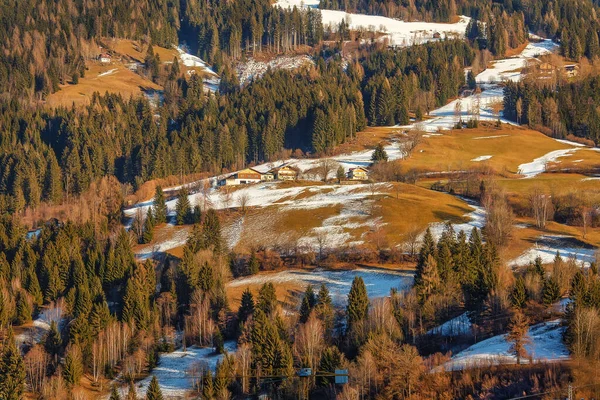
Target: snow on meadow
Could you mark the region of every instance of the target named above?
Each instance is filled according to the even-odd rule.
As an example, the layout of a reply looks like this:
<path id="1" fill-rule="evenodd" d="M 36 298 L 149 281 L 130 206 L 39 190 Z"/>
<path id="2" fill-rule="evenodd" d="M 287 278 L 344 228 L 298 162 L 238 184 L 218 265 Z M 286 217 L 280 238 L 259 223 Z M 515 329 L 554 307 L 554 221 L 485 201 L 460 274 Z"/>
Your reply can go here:
<path id="1" fill-rule="evenodd" d="M 475 158 L 471 159 L 471 161 L 475 162 L 479 162 L 488 160 L 492 158 L 494 156 L 490 155 L 482 155 L 484 156 L 479 156 Z"/>
<path id="2" fill-rule="evenodd" d="M 218 362 L 224 359 L 224 355 L 215 353 L 213 348 L 200 348 L 194 346 L 168 353 L 163 353 L 159 355 L 158 366 L 152 370 L 150 375 L 136 384 L 136 391 L 138 396 L 145 396 L 152 377 L 155 376 L 158 380 L 164 397 L 169 399 L 172 398 L 186 398 L 187 393 L 192 389 L 194 380 L 197 380 L 197 371 L 191 374 L 191 369 L 196 366 L 201 366 L 200 371 L 204 368 L 207 368 L 214 372 Z M 234 354 L 238 346 L 235 341 L 225 341 L 225 349 L 228 354 Z M 128 392 L 128 386 L 120 388 L 121 395 L 124 399 Z"/>
<path id="3" fill-rule="evenodd" d="M 476 76 L 476 81 L 481 84 L 490 83 L 497 83 L 508 80 L 513 81 L 520 81 L 522 77 L 522 69 L 526 67 L 528 63 L 542 55 L 550 54 L 559 46 L 548 38 L 539 42 L 529 43 L 523 51 L 517 56 L 492 62 L 491 66 Z"/>
<path id="4" fill-rule="evenodd" d="M 460 352 L 454 356 L 440 368 L 449 371 L 461 370 L 467 368 L 504 364 L 516 364 L 516 357 L 509 352 L 510 344 L 507 340 L 505 335 L 498 335 L 478 343 Z M 534 361 L 546 362 L 561 361 L 566 360 L 570 358 L 568 350 L 563 342 L 562 338 L 565 327 L 560 326 L 560 319 L 538 324 L 530 327 L 528 333 L 532 343 L 525 346 L 528 354 Z M 528 363 L 530 360 L 524 359 L 521 363 Z"/>
<path id="5" fill-rule="evenodd" d="M 324 26 L 330 26 L 335 31 L 340 22 L 344 21 L 348 22 L 350 30 L 366 29 L 374 32 L 385 33 L 384 39 L 387 39 L 389 44 L 395 46 L 407 46 L 421 44 L 434 40 L 434 34 L 438 33 L 441 39 L 448 38 L 463 38 L 470 18 L 462 15 L 457 23 L 408 22 L 380 16 L 348 13 L 343 11 L 325 10 L 321 10 L 322 20 Z"/>
<path id="6" fill-rule="evenodd" d="M 469 237 L 472 230 L 474 228 L 482 229 L 485 225 L 487 216 L 486 209 L 474 201 L 464 198 L 460 199 L 465 200 L 473 210 L 463 216 L 468 219 L 468 222 L 457 224 L 452 224 L 452 228 L 456 234 L 462 231 Z M 433 236 L 438 241 L 447 227 L 447 222 L 438 222 L 436 223 L 430 224 L 430 230 Z"/>
<path id="7" fill-rule="evenodd" d="M 539 256 L 544 264 L 552 263 L 558 251 L 562 259 L 566 261 L 571 258 L 574 258 L 585 266 L 589 266 L 591 262 L 596 261 L 596 250 L 590 246 L 581 246 L 576 239 L 568 236 L 558 235 L 541 235 L 533 246 L 518 257 L 510 261 L 509 265 L 514 267 L 523 266 L 527 266 Z"/>
<path id="8" fill-rule="evenodd" d="M 438 335 L 448 337 L 454 337 L 459 336 L 470 335 L 472 330 L 472 324 L 469 317 L 466 312 L 458 316 L 449 320 L 444 323 L 433 328 L 426 333 L 432 335 Z"/>
<path id="9" fill-rule="evenodd" d="M 182 46 L 176 47 L 179 54 L 179 58 L 184 65 L 189 68 L 197 68 L 205 74 L 204 83 L 205 89 L 213 92 L 217 91 L 220 82 L 220 78 L 218 76 L 207 63 L 200 58 L 191 54 L 187 53 L 185 49 Z"/>
<path id="10" fill-rule="evenodd" d="M 454 37 L 463 38 L 470 18 L 465 16 L 460 16 L 459 21 L 455 23 L 407 22 L 382 16 L 348 13 L 344 11 L 328 10 L 320 10 L 324 28 L 330 26 L 334 32 L 342 21 L 348 22 L 350 30 L 366 29 L 373 32 L 384 33 L 384 37 L 390 45 L 401 46 L 407 46 L 424 43 L 428 41 L 436 40 L 434 34 L 439 34 L 441 39 Z M 273 5 L 285 8 L 297 7 L 302 8 L 318 8 L 319 0 L 279 0 Z"/>
<path id="11" fill-rule="evenodd" d="M 580 149 L 580 147 L 575 147 L 568 149 L 564 149 L 552 151 L 530 162 L 519 165 L 518 169 L 518 173 L 525 176 L 525 178 L 531 178 L 542 173 L 546 170 L 547 164 L 551 162 L 556 162 L 558 158 L 572 155 L 576 151 Z"/>
<path id="12" fill-rule="evenodd" d="M 324 282 L 331 293 L 333 303 L 337 307 L 342 307 L 346 305 L 348 295 L 354 277 L 359 276 L 364 280 L 367 289 L 367 293 L 370 299 L 385 297 L 389 295 L 391 289 L 405 290 L 411 287 L 413 283 L 413 273 L 379 269 L 370 269 L 361 268 L 352 270 L 324 270 L 320 269 L 310 270 L 287 270 L 275 273 L 263 274 L 236 279 L 227 283 L 227 287 L 244 287 L 252 285 L 260 285 L 270 282 L 276 285 L 290 283 L 299 284 L 303 286 L 311 285 L 317 289 Z"/>

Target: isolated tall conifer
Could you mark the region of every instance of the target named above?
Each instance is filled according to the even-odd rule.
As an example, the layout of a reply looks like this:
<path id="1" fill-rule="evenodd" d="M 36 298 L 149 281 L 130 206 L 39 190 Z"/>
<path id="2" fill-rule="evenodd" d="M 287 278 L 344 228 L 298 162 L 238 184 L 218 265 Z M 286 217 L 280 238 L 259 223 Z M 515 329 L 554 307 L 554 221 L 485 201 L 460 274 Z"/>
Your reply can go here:
<path id="1" fill-rule="evenodd" d="M 168 211 L 164 194 L 161 186 L 156 186 L 154 199 L 153 200 L 153 214 L 155 223 L 158 224 L 165 223 L 167 220 L 167 211 Z"/>
<path id="2" fill-rule="evenodd" d="M 348 297 L 347 313 L 348 323 L 348 328 L 351 329 L 356 323 L 365 319 L 368 313 L 369 301 L 365 284 L 362 277 L 356 276 L 353 280 L 351 288 Z"/>

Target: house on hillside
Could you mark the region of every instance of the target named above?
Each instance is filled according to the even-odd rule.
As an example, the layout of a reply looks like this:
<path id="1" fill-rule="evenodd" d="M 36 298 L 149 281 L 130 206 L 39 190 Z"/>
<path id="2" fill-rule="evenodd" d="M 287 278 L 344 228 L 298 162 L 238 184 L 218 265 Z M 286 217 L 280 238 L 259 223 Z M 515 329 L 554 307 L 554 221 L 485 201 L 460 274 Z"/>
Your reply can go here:
<path id="1" fill-rule="evenodd" d="M 261 177 L 262 181 L 273 181 L 275 178 L 274 173 L 270 171 L 263 173 Z"/>
<path id="2" fill-rule="evenodd" d="M 359 180 L 361 181 L 368 180 L 368 172 L 367 168 L 363 167 L 357 167 L 355 168 L 351 168 L 348 173 L 347 175 L 349 180 Z"/>
<path id="3" fill-rule="evenodd" d="M 218 181 L 218 186 L 227 186 L 247 184 L 261 182 L 263 174 L 259 171 L 252 168 L 247 168 L 232 174 Z"/>
<path id="4" fill-rule="evenodd" d="M 275 180 L 287 181 L 288 180 L 296 180 L 298 176 L 298 170 L 290 165 L 282 165 L 282 166 L 275 168 L 269 171 L 273 173 Z"/>
<path id="5" fill-rule="evenodd" d="M 112 61 L 112 57 L 107 53 L 101 53 L 99 57 L 99 61 L 104 64 L 110 64 Z"/>
<path id="6" fill-rule="evenodd" d="M 562 71 L 565 76 L 569 78 L 571 78 L 577 76 L 579 71 L 579 65 L 575 64 L 567 64 L 562 67 Z"/>

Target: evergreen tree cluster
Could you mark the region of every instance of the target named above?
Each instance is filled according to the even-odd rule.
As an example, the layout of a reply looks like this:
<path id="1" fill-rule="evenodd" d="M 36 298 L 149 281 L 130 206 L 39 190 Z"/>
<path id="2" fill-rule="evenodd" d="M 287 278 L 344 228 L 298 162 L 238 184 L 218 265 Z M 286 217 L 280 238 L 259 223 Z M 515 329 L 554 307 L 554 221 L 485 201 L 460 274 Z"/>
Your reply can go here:
<path id="1" fill-rule="evenodd" d="M 490 293 L 497 287 L 499 261 L 494 244 L 488 243 L 483 243 L 480 231 L 474 227 L 469 237 L 462 231 L 455 233 L 451 225 L 448 225 L 437 243 L 428 228 L 425 234 L 422 246 L 419 252 L 414 285 L 421 304 L 425 305 L 440 298 L 447 298 L 451 304 L 458 305 L 463 299 L 466 307 L 471 310 L 481 310 L 484 302 Z"/>
<path id="2" fill-rule="evenodd" d="M 589 77 L 576 82 L 559 83 L 556 87 L 541 87 L 527 80 L 520 83 L 507 83 L 504 89 L 504 117 L 513 121 L 535 127 L 541 127 L 553 136 L 561 138 L 569 134 L 594 141 L 597 145 L 600 141 L 600 113 L 595 105 L 600 103 L 600 77 Z"/>
<path id="3" fill-rule="evenodd" d="M 464 67 L 472 63 L 475 54 L 471 47 L 463 41 L 451 40 L 442 42 L 433 43 L 396 50 L 381 50 L 370 53 L 360 61 L 360 68 L 356 67 L 350 72 L 358 75 L 363 73 L 362 85 L 366 114 L 369 124 L 375 126 L 401 124 L 408 124 L 410 111 L 422 115 L 447 102 L 447 100 L 457 95 L 459 88 L 465 84 Z"/>

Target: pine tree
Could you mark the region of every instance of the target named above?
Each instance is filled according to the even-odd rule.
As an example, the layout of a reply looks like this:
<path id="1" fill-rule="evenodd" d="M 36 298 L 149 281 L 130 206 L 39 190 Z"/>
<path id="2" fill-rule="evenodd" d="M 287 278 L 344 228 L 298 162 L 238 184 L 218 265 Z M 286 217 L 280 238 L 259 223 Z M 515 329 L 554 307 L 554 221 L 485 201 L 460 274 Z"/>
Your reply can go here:
<path id="1" fill-rule="evenodd" d="M 152 212 L 154 219 L 155 224 L 159 224 L 167 222 L 167 211 L 168 211 L 166 203 L 164 194 L 161 186 L 156 186 L 155 194 L 153 202 L 153 212 Z"/>
<path id="2" fill-rule="evenodd" d="M 111 392 L 111 396 L 110 394 L 109 400 L 121 400 L 121 398 L 118 392 L 116 385 L 112 385 Z"/>
<path id="3" fill-rule="evenodd" d="M 518 277 L 511 293 L 511 302 L 513 306 L 519 309 L 524 308 L 528 300 L 528 294 L 525 285 L 523 277 Z"/>
<path id="4" fill-rule="evenodd" d="M 258 300 L 257 303 L 257 308 L 261 309 L 266 315 L 270 315 L 275 309 L 277 304 L 276 290 L 272 282 L 268 282 L 263 284 L 259 290 Z"/>
<path id="5" fill-rule="evenodd" d="M 366 287 L 361 276 L 355 276 L 348 296 L 347 314 L 348 322 L 348 328 L 349 330 L 358 322 L 362 321 L 367 317 L 369 302 Z"/>
<path id="6" fill-rule="evenodd" d="M 178 199 L 176 205 L 176 221 L 177 225 L 180 225 L 192 223 L 193 218 L 192 213 L 190 202 L 188 197 L 189 195 L 188 189 L 184 187 L 180 190 Z"/>
<path id="7" fill-rule="evenodd" d="M 15 321 L 17 325 L 21 325 L 28 321 L 32 321 L 32 311 L 28 301 L 27 300 L 24 293 L 20 293 L 17 297 L 16 310 L 16 321 Z"/>
<path id="8" fill-rule="evenodd" d="M 215 210 L 209 209 L 206 213 L 204 223 L 202 227 L 203 245 L 204 248 L 212 248 L 215 253 L 220 253 L 223 249 L 223 240 L 221 236 L 221 228 L 219 219 L 217 214 Z"/>
<path id="9" fill-rule="evenodd" d="M 68 384 L 72 386 L 74 385 L 78 385 L 81 378 L 83 374 L 83 363 L 80 349 L 77 345 L 73 345 L 68 351 L 65 359 L 63 373 L 63 377 Z"/>
<path id="10" fill-rule="evenodd" d="M 254 250 L 252 250 L 249 258 L 247 270 L 249 275 L 254 275 L 258 273 L 259 271 L 259 267 L 260 265 L 258 259 Z"/>
<path id="11" fill-rule="evenodd" d="M 340 351 L 337 346 L 330 346 L 323 351 L 320 362 L 319 367 L 319 371 L 332 374 L 341 366 L 344 357 Z M 319 383 L 324 386 L 326 386 L 334 382 L 334 377 L 321 377 Z"/>
<path id="12" fill-rule="evenodd" d="M 146 218 L 144 222 L 142 235 L 140 239 L 141 244 L 146 244 L 151 242 L 153 238 L 154 228 L 154 218 L 152 208 L 148 208 Z"/>
<path id="13" fill-rule="evenodd" d="M 317 303 L 317 299 L 315 295 L 311 285 L 309 285 L 306 290 L 303 297 L 299 313 L 300 313 L 300 323 L 306 323 L 309 317 L 311 312 Z"/>
<path id="14" fill-rule="evenodd" d="M 46 351 L 50 356 L 54 357 L 58 356 L 60 352 L 62 344 L 62 339 L 57 325 L 55 321 L 52 321 L 49 330 L 46 335 L 44 341 L 44 347 Z"/>
<path id="15" fill-rule="evenodd" d="M 137 400 L 137 395 L 135 385 L 132 379 L 131 381 L 130 379 L 128 389 L 128 393 L 126 397 L 126 400 Z"/>
<path id="16" fill-rule="evenodd" d="M 213 377 L 210 369 L 206 369 L 203 373 L 202 382 L 202 398 L 207 400 L 212 399 L 214 398 Z"/>
<path id="17" fill-rule="evenodd" d="M 388 156 L 384 148 L 382 143 L 379 143 L 376 147 L 372 155 L 371 159 L 374 163 L 381 162 L 381 161 L 385 162 L 388 160 Z"/>
<path id="18" fill-rule="evenodd" d="M 340 165 L 337 170 L 336 173 L 336 177 L 338 181 L 338 183 L 341 183 L 342 179 L 343 181 L 345 177 L 345 171 L 343 167 L 343 166 Z"/>
<path id="19" fill-rule="evenodd" d="M 242 322 L 246 322 L 249 316 L 251 316 L 254 312 L 254 306 L 255 308 L 253 297 L 248 287 L 242 294 L 240 306 L 238 310 L 238 321 Z"/>
<path id="20" fill-rule="evenodd" d="M 163 396 L 157 379 L 156 376 L 153 376 L 147 391 L 146 398 L 146 400 L 163 400 Z"/>
<path id="21" fill-rule="evenodd" d="M 419 286 L 425 265 L 430 255 L 436 257 L 436 246 L 435 241 L 431 232 L 427 227 L 419 253 L 415 276 L 414 285 Z"/>
<path id="22" fill-rule="evenodd" d="M 0 398 L 4 400 L 20 400 L 24 391 L 26 372 L 21 354 L 16 344 L 12 329 L 13 328 L 9 327 L 6 335 L 0 345 Z"/>
<path id="23" fill-rule="evenodd" d="M 559 300 L 561 295 L 560 288 L 558 283 L 554 277 L 551 277 L 544 280 L 542 292 L 542 300 L 544 304 L 549 305 L 554 303 Z"/>

